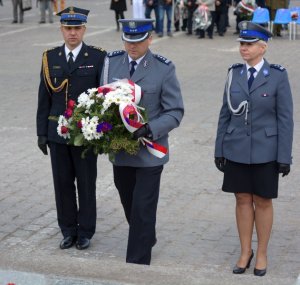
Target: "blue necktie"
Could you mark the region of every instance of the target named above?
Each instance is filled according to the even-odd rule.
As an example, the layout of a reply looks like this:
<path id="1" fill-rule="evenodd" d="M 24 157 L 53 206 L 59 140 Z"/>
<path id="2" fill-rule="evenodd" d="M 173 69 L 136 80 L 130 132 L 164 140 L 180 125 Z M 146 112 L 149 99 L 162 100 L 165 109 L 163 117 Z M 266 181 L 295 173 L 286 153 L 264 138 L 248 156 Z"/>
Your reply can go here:
<path id="1" fill-rule="evenodd" d="M 250 72 L 250 76 L 248 80 L 248 85 L 249 91 L 254 80 L 254 74 L 256 71 L 257 70 L 253 67 L 252 67 L 247 70 Z"/>
<path id="2" fill-rule="evenodd" d="M 130 65 L 131 63 L 130 76 L 132 76 L 135 71 L 135 67 L 137 64 L 137 62 L 135 61 L 131 61 Z"/>
<path id="3" fill-rule="evenodd" d="M 69 52 L 68 56 L 69 54 L 69 58 L 68 63 L 69 69 L 72 69 L 74 62 L 73 57 L 73 53 L 71 52 Z"/>

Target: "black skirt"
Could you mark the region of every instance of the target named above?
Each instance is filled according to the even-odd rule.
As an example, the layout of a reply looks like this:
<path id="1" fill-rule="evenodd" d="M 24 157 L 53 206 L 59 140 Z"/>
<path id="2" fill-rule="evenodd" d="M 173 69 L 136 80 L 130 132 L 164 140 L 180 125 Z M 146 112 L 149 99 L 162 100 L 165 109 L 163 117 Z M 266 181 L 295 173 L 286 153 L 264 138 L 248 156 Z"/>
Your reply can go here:
<path id="1" fill-rule="evenodd" d="M 232 161 L 226 160 L 224 172 L 224 177 L 222 189 L 224 192 L 237 193 L 248 193 L 260 196 L 261 197 L 271 199 L 278 197 L 278 183 L 279 177 L 278 170 L 278 166 L 276 161 L 260 164 L 247 164 L 237 163 Z"/>

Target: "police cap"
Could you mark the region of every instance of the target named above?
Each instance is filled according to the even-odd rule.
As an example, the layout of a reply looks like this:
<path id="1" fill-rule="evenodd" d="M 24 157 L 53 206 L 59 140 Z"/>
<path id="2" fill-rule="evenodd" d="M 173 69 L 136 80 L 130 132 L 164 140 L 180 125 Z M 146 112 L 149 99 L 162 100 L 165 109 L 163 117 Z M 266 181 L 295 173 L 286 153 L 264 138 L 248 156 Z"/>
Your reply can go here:
<path id="1" fill-rule="evenodd" d="M 87 21 L 87 17 L 89 12 L 89 10 L 87 10 L 71 6 L 57 13 L 57 16 L 59 16 L 62 18 L 60 19 L 61 25 L 68 26 L 80 26 L 85 25 Z"/>
<path id="2" fill-rule="evenodd" d="M 255 42 L 261 40 L 267 42 L 269 38 L 273 37 L 272 33 L 263 27 L 259 25 L 249 21 L 241 21 L 238 26 L 240 30 L 239 39 L 238 37 L 237 41 L 244 42 Z"/>
<path id="3" fill-rule="evenodd" d="M 123 33 L 122 35 L 122 39 L 127 42 L 139 42 L 143 41 L 149 37 L 153 29 L 153 25 L 151 24 L 155 21 L 152 19 L 120 19 L 119 21 L 122 25 L 122 29 Z"/>

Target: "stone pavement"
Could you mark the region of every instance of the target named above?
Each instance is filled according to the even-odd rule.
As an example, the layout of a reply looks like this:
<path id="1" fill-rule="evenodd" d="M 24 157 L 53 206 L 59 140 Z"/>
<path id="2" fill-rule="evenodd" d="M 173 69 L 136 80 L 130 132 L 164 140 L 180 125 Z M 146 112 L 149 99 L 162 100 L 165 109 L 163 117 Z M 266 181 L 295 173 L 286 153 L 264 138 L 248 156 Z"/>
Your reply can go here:
<path id="1" fill-rule="evenodd" d="M 282 38 L 274 38 L 270 43 L 266 57 L 269 62 L 281 64 L 287 68 L 294 97 L 295 112 L 294 161 L 290 175 L 280 181 L 279 198 L 274 201 L 275 217 L 268 255 L 268 274 L 263 278 L 253 277 L 253 266 L 242 276 L 233 276 L 231 270 L 239 255 L 239 244 L 234 215 L 234 196 L 220 191 L 222 177 L 213 164 L 213 154 L 217 120 L 228 66 L 241 61 L 234 35 L 234 18 L 230 18 L 232 26 L 224 37 L 215 36 L 213 40 L 200 40 L 193 36 L 188 37 L 181 31 L 172 38 L 164 37 L 159 39 L 155 37 L 152 50 L 169 58 L 176 64 L 178 76 L 181 83 L 186 110 L 182 125 L 171 134 L 171 160 L 166 166 L 163 174 L 157 220 L 157 245 L 153 248 L 152 266 L 140 266 L 125 263 L 128 229 L 112 178 L 112 167 L 105 156 L 100 156 L 98 166 L 97 195 L 98 216 L 96 233 L 88 250 L 80 252 L 74 248 L 62 251 L 58 247 L 61 237 L 57 224 L 49 157 L 44 157 L 36 146 L 35 117 L 42 50 L 62 44 L 58 21 L 53 24 L 38 25 L 39 15 L 36 7 L 25 13 L 24 24 L 11 25 L 12 1 L 4 0 L 4 6 L 0 8 L 0 139 L 0 285 L 6 285 L 9 281 L 19 285 L 72 285 L 91 285 L 145 284 L 188 285 L 264 284 L 287 285 L 300 284 L 298 277 L 300 273 L 300 191 L 300 156 L 299 133 L 300 107 L 299 90 L 300 34 L 295 41 L 289 41 L 287 32 Z M 114 14 L 108 9 L 110 0 L 66 0 L 67 4 L 91 9 L 86 37 L 86 43 L 102 47 L 109 51 L 123 48 L 119 33 L 115 31 Z M 256 249 L 255 235 L 252 248 Z M 129 18 L 130 11 L 125 14 Z"/>

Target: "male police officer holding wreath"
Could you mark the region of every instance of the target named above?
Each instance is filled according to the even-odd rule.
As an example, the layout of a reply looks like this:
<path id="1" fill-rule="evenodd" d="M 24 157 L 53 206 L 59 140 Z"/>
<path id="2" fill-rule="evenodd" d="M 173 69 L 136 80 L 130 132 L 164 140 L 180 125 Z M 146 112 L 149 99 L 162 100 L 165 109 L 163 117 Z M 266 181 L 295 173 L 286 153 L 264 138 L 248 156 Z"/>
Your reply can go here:
<path id="1" fill-rule="evenodd" d="M 168 148 L 168 133 L 179 125 L 184 113 L 183 104 L 180 87 L 175 72 L 175 67 L 173 63 L 165 58 L 152 53 L 149 49 L 152 39 L 151 33 L 153 20 L 149 19 L 129 20 L 119 20 L 123 26 L 123 33 L 122 37 L 126 51 L 116 51 L 108 54 L 101 79 L 101 84 L 110 83 L 117 79 L 129 78 L 141 87 L 143 95 L 140 104 L 146 109 L 148 122 L 132 134 L 137 139 L 144 137 Z M 126 262 L 150 265 L 151 255 L 152 248 L 156 242 L 155 226 L 156 222 L 156 213 L 159 194 L 160 182 L 163 165 L 169 161 L 169 153 L 162 158 L 156 157 L 142 145 L 137 155 L 129 155 L 125 153 L 118 153 L 113 161 L 114 181 L 119 193 L 129 227 L 129 233 Z"/>
<path id="2" fill-rule="evenodd" d="M 58 220 L 58 223 L 63 235 L 63 239 L 60 244 L 60 249 L 68 249 L 76 243 L 77 249 L 85 249 L 89 247 L 91 238 L 95 232 L 96 222 L 96 193 L 97 157 L 90 152 L 85 159 L 81 159 L 82 148 L 65 144 L 66 140 L 59 136 L 57 132 L 58 121 L 49 120 L 49 116 L 58 116 L 64 114 L 69 100 L 77 101 L 78 96 L 87 89 L 97 87 L 101 76 L 102 67 L 106 52 L 100 48 L 86 45 L 82 40 L 86 29 L 85 25 L 87 21 L 88 10 L 81 9 L 74 7 L 69 7 L 59 13 L 61 25 L 61 30 L 65 43 L 61 46 L 44 52 L 38 98 L 37 127 L 38 145 L 42 152 L 47 156 L 47 144 L 50 150 Z M 77 186 L 78 205 L 77 206 L 75 179 Z"/>

